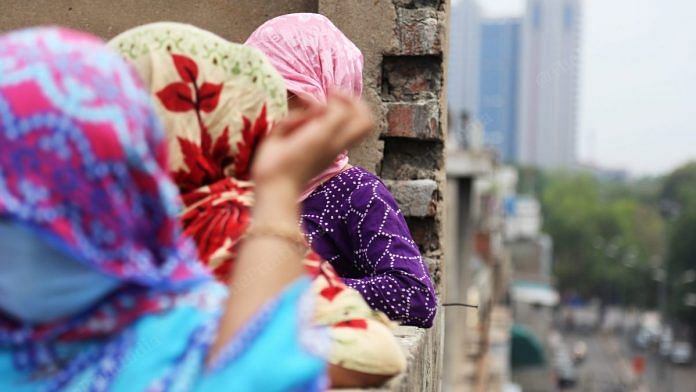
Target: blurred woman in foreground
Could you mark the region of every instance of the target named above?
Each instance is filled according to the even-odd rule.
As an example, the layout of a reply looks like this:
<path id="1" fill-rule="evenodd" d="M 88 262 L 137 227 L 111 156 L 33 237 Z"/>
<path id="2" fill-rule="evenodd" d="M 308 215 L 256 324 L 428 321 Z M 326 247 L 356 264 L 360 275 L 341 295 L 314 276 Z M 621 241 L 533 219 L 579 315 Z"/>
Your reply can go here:
<path id="1" fill-rule="evenodd" d="M 315 390 L 323 386 L 324 365 L 307 338 L 320 333 L 308 325 L 307 279 L 303 277 L 301 236 L 295 224 L 299 217 L 296 204 L 303 184 L 322 170 L 339 152 L 365 135 L 372 125 L 368 111 L 362 103 L 337 93 L 324 110 L 286 119 L 257 152 L 252 177 L 257 183 L 254 225 L 241 246 L 231 281 L 231 295 L 211 279 L 196 259 L 193 245 L 182 235 L 177 219 L 177 192 L 166 172 L 167 155 L 163 134 L 147 93 L 130 68 L 96 38 L 69 30 L 50 28 L 24 30 L 0 36 L 0 229 L 3 248 L 0 263 L 0 390 L 24 391 L 43 390 L 215 390 L 256 391 Z M 251 274 L 257 282 L 240 297 L 233 289 Z M 259 262 L 272 259 L 275 267 L 260 275 L 253 274 Z"/>

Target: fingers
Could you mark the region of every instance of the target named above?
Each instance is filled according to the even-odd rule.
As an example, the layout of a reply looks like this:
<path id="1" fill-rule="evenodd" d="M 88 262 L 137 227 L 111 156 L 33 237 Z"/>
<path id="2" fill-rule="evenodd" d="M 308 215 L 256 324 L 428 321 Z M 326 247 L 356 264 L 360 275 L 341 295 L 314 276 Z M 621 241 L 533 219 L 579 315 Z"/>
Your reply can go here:
<path id="1" fill-rule="evenodd" d="M 329 103 L 334 105 L 335 109 L 341 111 L 343 115 L 348 119 L 342 123 L 342 128 L 334 132 L 332 136 L 331 141 L 339 151 L 343 150 L 353 145 L 367 135 L 372 128 L 374 123 L 372 114 L 367 105 L 361 99 L 357 99 L 345 93 L 339 92 L 332 92 L 329 97 Z"/>
<path id="2" fill-rule="evenodd" d="M 295 111 L 291 112 L 284 118 L 274 125 L 271 131 L 271 136 L 285 136 L 290 134 L 304 125 L 311 120 L 321 115 L 322 109 L 318 107 L 308 111 Z"/>
<path id="3" fill-rule="evenodd" d="M 350 110 L 350 106 L 348 102 L 342 99 L 334 99 L 330 96 L 327 102 L 326 113 L 322 126 L 321 132 L 328 138 L 332 139 L 337 136 L 351 119 L 352 111 Z"/>
<path id="4" fill-rule="evenodd" d="M 350 120 L 346 125 L 343 131 L 339 134 L 336 142 L 344 145 L 343 148 L 348 148 L 369 134 L 374 125 L 372 113 L 364 101 L 357 99 L 353 99 L 348 102 L 351 113 Z"/>
<path id="5" fill-rule="evenodd" d="M 310 121 L 324 114 L 326 107 L 315 100 L 310 96 L 300 93 L 289 93 L 289 98 L 300 102 L 299 106 L 303 109 L 295 109 L 290 111 L 287 116 L 275 125 L 271 133 L 275 136 L 285 136 L 292 133 Z"/>
<path id="6" fill-rule="evenodd" d="M 332 91 L 326 105 L 321 105 L 312 99 L 302 95 L 294 95 L 293 99 L 303 100 L 306 110 L 293 111 L 276 125 L 271 132 L 272 135 L 281 137 L 286 136 L 305 126 L 311 129 L 310 132 L 319 134 L 312 135 L 324 142 L 328 141 L 336 145 L 351 145 L 364 136 L 371 129 L 373 122 L 371 113 L 364 102 L 346 93 L 338 91 Z M 318 124 L 307 124 L 313 120 L 317 120 Z"/>
<path id="7" fill-rule="evenodd" d="M 294 136 L 298 137 L 294 141 L 304 146 L 305 149 L 312 149 L 317 151 L 318 155 L 324 155 L 329 156 L 340 152 L 336 146 L 344 143 L 335 141 L 344 139 L 338 135 L 341 134 L 351 120 L 352 112 L 344 102 L 330 99 L 326 105 L 323 114 L 317 116 L 300 127 L 298 127 L 298 131 Z M 293 143 L 289 139 L 288 143 Z"/>
<path id="8" fill-rule="evenodd" d="M 318 108 L 291 114 L 272 129 L 270 136 L 261 146 L 253 167 L 253 175 L 256 181 L 262 181 L 279 176 L 291 178 L 299 184 L 304 184 L 333 161 L 338 154 L 351 146 L 367 135 L 373 126 L 373 117 L 367 105 L 360 100 L 343 93 L 337 92 L 330 95 L 326 105 L 322 109 Z"/>

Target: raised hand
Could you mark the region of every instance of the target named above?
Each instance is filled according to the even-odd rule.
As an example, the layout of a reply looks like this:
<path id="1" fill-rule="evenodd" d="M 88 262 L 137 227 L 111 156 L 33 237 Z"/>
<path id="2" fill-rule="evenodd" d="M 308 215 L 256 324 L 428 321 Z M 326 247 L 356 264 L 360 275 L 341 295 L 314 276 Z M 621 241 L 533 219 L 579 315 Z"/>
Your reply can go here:
<path id="1" fill-rule="evenodd" d="M 262 183 L 274 178 L 282 177 L 291 180 L 301 187 L 331 163 L 340 152 L 350 147 L 368 134 L 373 125 L 372 115 L 363 101 L 339 92 L 330 94 L 326 107 L 313 107 L 300 113 L 293 113 L 275 126 L 270 135 L 260 148 L 257 154 L 252 172 L 255 181 Z"/>

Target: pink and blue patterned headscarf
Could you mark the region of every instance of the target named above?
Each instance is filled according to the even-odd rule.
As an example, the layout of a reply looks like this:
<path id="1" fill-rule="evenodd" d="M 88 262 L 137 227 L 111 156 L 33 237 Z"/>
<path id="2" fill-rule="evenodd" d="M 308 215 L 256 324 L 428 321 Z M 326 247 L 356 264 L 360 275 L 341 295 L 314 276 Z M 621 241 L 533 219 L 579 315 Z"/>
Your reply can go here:
<path id="1" fill-rule="evenodd" d="M 182 237 L 177 218 L 178 211 L 177 190 L 168 177 L 164 134 L 152 107 L 149 94 L 129 65 L 96 38 L 86 34 L 59 28 L 38 28 L 14 32 L 0 36 L 0 216 L 29 227 L 37 235 L 56 246 L 86 266 L 123 282 L 123 287 L 87 313 L 46 325 L 30 327 L 0 315 L 0 344 L 23 345 L 45 343 L 61 339 L 79 339 L 114 333 L 144 313 L 157 312 L 169 306 L 167 298 L 209 278 L 197 260 L 194 247 Z M 39 276 L 32 285 L 52 276 Z"/>

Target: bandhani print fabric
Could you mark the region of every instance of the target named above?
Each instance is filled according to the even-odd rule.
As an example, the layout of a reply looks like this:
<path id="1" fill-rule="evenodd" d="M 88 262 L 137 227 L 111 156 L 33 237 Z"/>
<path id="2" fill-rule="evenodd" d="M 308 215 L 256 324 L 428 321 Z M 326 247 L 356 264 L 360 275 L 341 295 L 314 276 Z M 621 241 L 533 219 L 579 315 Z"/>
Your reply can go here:
<path id="1" fill-rule="evenodd" d="M 135 65 L 152 92 L 156 107 L 164 122 L 169 139 L 171 171 L 186 206 L 181 216 L 187 234 L 195 238 L 201 258 L 220 280 L 226 282 L 232 272 L 238 244 L 250 222 L 249 210 L 253 204 L 253 185 L 249 180 L 249 170 L 257 147 L 273 125 L 287 113 L 286 95 L 282 79 L 266 59 L 255 49 L 231 43 L 211 33 L 189 25 L 174 23 L 156 23 L 132 29 L 114 38 L 110 44 Z M 392 325 L 383 314 L 371 310 L 359 293 L 344 284 L 328 263 L 311 254 L 305 260 L 315 296 L 314 320 L 316 325 L 331 326 L 332 346 L 328 362 L 368 373 L 389 375 L 399 373 L 405 366 L 405 359 L 391 332 Z"/>
<path id="2" fill-rule="evenodd" d="M 430 274 L 417 245 L 411 237 L 409 229 L 396 201 L 385 185 L 378 177 L 364 169 L 356 166 L 344 171 L 320 186 L 303 204 L 301 219 L 308 239 L 313 249 L 324 258 L 332 263 L 346 284 L 360 292 L 371 306 L 382 311 L 392 319 L 404 324 L 427 328 L 433 325 L 438 306 Z"/>
<path id="3" fill-rule="evenodd" d="M 37 28 L 0 35 L 0 216 L 26 226 L 36 234 L 86 266 L 123 282 L 121 287 L 85 312 L 49 323 L 32 325 L 0 314 L 0 391 L 218 391 L 228 387 L 236 391 L 318 390 L 323 384 L 324 362 L 304 346 L 302 337 L 311 328 L 300 310 L 306 308 L 308 282 L 305 277 L 292 284 L 244 328 L 255 331 L 253 339 L 230 342 L 230 346 L 242 347 L 234 358 L 219 358 L 206 368 L 207 353 L 217 333 L 218 323 L 227 293 L 197 261 L 193 244 L 182 236 L 177 214 L 180 209 L 177 191 L 166 170 L 167 151 L 163 131 L 152 106 L 150 96 L 131 67 L 95 37 L 67 29 Z M 273 352 L 275 367 L 262 369 L 256 365 Z M 34 285 L 51 276 L 37 276 Z"/>

